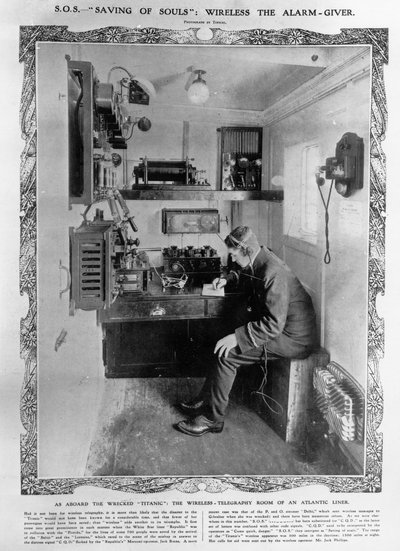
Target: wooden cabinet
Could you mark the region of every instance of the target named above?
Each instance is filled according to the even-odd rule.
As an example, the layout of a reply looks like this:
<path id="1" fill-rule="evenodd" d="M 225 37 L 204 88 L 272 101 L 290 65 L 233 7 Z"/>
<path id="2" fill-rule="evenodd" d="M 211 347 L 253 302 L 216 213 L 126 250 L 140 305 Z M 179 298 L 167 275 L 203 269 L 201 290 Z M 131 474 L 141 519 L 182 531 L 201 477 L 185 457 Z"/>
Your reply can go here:
<path id="1" fill-rule="evenodd" d="M 104 324 L 103 355 L 106 377 L 156 377 L 160 376 L 187 377 L 193 376 L 201 377 L 206 375 L 207 368 L 213 360 L 212 359 L 215 342 L 225 334 L 223 320 L 163 320 Z"/>
<path id="2" fill-rule="evenodd" d="M 107 309 L 99 311 L 99 320 L 103 325 L 103 355 L 106 377 L 197 376 L 204 376 L 208 365 L 212 362 L 213 350 L 217 340 L 228 333 L 230 329 L 230 321 L 232 310 L 240 299 L 240 295 L 228 295 L 224 297 L 203 297 L 198 290 L 192 288 L 192 292 L 188 292 L 157 296 L 152 294 L 119 298 Z"/>
<path id="3" fill-rule="evenodd" d="M 179 369 L 180 363 L 178 359 L 183 343 L 188 343 L 187 323 L 180 321 L 143 321 L 139 323 L 131 322 L 106 324 L 104 327 L 103 356 L 106 377 L 147 377 L 175 375 Z"/>

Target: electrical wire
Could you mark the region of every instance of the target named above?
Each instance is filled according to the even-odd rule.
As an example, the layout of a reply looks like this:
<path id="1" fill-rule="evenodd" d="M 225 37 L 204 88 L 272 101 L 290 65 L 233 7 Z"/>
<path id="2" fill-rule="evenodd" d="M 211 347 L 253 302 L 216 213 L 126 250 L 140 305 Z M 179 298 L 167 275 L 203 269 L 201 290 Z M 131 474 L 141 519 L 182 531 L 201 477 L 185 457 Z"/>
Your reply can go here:
<path id="1" fill-rule="evenodd" d="M 162 277 L 158 271 L 156 267 L 156 266 L 149 262 L 150 267 L 153 268 L 156 274 L 162 282 Z"/>
<path id="2" fill-rule="evenodd" d="M 124 139 L 127 141 L 129 141 L 132 137 L 135 124 L 136 123 L 131 123 L 131 127 L 129 136 Z M 133 176 L 133 171 L 132 174 Z"/>
<path id="3" fill-rule="evenodd" d="M 125 68 L 121 66 L 115 66 L 111 68 L 108 74 L 107 81 L 108 82 L 110 82 L 111 73 L 115 70 L 119 69 L 124 71 L 128 74 L 129 78 L 133 78 L 132 74 Z"/>
<path id="4" fill-rule="evenodd" d="M 324 263 L 328 265 L 331 261 L 329 237 L 329 211 L 328 213 L 329 205 L 334 181 L 332 178 L 330 187 L 327 201 L 326 202 L 321 190 L 321 186 L 318 185 L 319 192 L 324 206 L 325 214 L 325 235 L 326 251 L 324 257 Z"/>
<path id="5" fill-rule="evenodd" d="M 255 394 L 261 396 L 263 402 L 271 412 L 277 415 L 283 415 L 284 411 L 283 406 L 276 400 L 264 392 L 267 384 L 267 377 L 268 373 L 267 362 L 268 357 L 267 354 L 267 348 L 265 344 L 264 347 L 263 360 L 260 365 L 263 373 L 263 377 L 258 389 L 256 391 L 252 391 L 251 394 Z M 277 407 L 277 410 L 273 408 L 274 403 Z"/>
<path id="6" fill-rule="evenodd" d="M 159 278 L 162 284 L 163 289 L 170 287 L 174 287 L 182 289 L 186 283 L 188 277 L 183 266 L 179 263 L 178 263 L 182 268 L 183 272 L 180 277 L 176 277 L 168 276 L 164 274 L 160 274 L 157 269 L 156 266 L 149 262 L 150 268 L 154 269 L 156 274 Z"/>

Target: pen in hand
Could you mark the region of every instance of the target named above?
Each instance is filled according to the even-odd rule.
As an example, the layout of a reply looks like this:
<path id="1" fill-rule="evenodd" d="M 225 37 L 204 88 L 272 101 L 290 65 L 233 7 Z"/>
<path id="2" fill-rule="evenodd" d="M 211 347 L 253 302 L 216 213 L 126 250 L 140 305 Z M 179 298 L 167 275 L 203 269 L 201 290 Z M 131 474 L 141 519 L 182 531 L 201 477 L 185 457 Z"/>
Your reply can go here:
<path id="1" fill-rule="evenodd" d="M 213 288 L 217 290 L 218 289 L 220 284 L 222 281 L 222 279 L 220 278 L 216 278 L 218 279 L 214 280 L 213 284 Z"/>

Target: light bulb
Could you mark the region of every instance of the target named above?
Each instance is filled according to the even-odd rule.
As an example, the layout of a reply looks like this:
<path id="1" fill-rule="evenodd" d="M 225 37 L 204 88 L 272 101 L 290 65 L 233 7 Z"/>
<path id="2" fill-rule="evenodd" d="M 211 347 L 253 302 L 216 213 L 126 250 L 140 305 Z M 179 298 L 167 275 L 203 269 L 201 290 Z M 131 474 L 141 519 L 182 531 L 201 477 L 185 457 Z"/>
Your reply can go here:
<path id="1" fill-rule="evenodd" d="M 210 93 L 205 81 L 201 78 L 201 74 L 205 74 L 205 71 L 199 71 L 201 70 L 195 72 L 198 74 L 198 78 L 192 83 L 187 92 L 189 99 L 193 104 L 197 105 L 201 105 L 205 103 L 209 98 Z"/>
<path id="2" fill-rule="evenodd" d="M 127 95 L 123 95 L 121 99 L 120 98 L 119 107 L 120 111 L 123 118 L 126 119 L 129 117 L 129 108 L 128 110 L 129 102 L 128 97 Z"/>

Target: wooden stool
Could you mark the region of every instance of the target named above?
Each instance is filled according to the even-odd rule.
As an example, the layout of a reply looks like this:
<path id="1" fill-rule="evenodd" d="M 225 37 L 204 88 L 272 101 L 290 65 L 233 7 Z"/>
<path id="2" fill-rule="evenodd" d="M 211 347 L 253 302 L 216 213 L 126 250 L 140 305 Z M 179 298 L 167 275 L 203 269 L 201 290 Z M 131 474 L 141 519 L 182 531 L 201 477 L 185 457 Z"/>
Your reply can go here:
<path id="1" fill-rule="evenodd" d="M 329 361 L 329 355 L 325 349 L 317 349 L 305 359 L 270 358 L 267 363 L 268 371 L 266 384 L 263 391 L 264 397 L 259 393 L 251 393 L 251 407 L 255 409 L 260 416 L 264 418 L 274 431 L 287 442 L 293 444 L 300 444 L 304 441 L 306 434 L 307 411 L 312 407 L 313 385 L 313 376 L 314 368 L 318 366 L 326 366 Z M 265 403 L 265 399 L 269 405 Z"/>

